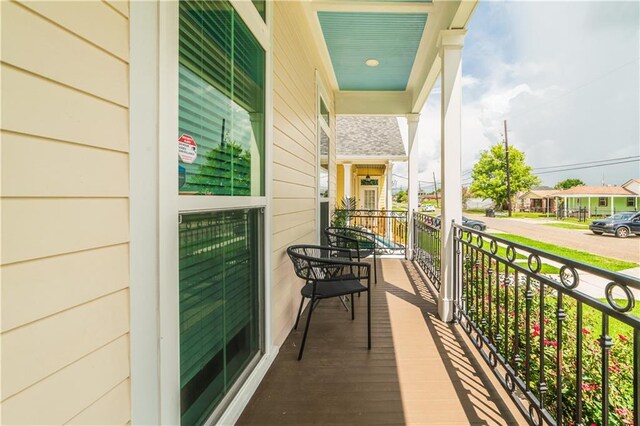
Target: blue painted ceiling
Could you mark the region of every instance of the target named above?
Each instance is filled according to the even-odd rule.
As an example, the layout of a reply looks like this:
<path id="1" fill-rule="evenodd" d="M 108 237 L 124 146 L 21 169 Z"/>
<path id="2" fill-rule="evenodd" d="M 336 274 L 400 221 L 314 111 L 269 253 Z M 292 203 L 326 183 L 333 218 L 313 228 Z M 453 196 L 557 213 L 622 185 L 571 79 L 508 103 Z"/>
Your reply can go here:
<path id="1" fill-rule="evenodd" d="M 427 19 L 427 14 L 415 13 L 411 14 L 399 13 L 379 13 L 359 12 L 355 13 L 337 12 L 318 12 L 318 16 L 340 90 L 354 90 L 401 91 L 405 90 Z M 369 59 L 376 59 L 381 63 L 376 67 L 369 67 L 364 62 Z"/>

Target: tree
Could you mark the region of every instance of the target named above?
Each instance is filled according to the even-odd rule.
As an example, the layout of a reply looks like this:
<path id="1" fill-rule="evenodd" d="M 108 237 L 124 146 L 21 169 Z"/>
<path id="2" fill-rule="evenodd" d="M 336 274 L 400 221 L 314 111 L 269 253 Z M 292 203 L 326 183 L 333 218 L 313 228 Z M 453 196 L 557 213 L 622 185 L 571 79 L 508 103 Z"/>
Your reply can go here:
<path id="1" fill-rule="evenodd" d="M 567 189 L 578 186 L 582 186 L 586 185 L 584 182 L 579 179 L 575 178 L 570 178 L 564 180 L 557 183 L 554 188 L 557 189 Z"/>
<path id="2" fill-rule="evenodd" d="M 408 198 L 408 195 L 406 190 L 399 190 L 395 196 L 395 201 L 398 203 L 406 203 Z"/>
<path id="3" fill-rule="evenodd" d="M 474 166 L 472 173 L 473 182 L 470 188 L 471 192 L 480 197 L 493 200 L 496 208 L 501 208 L 507 203 L 506 165 L 504 143 L 498 143 L 487 150 L 482 152 L 479 160 Z M 514 194 L 521 191 L 528 191 L 531 187 L 540 183 L 540 179 L 532 173 L 532 168 L 525 163 L 525 154 L 514 147 L 509 147 L 509 156 L 510 183 L 512 199 Z"/>

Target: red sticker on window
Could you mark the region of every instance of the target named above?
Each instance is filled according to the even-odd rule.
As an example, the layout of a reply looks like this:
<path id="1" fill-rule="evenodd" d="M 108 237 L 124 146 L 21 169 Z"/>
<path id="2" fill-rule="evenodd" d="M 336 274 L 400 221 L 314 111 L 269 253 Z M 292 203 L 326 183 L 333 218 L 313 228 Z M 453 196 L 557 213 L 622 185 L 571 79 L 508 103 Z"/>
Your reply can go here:
<path id="1" fill-rule="evenodd" d="M 179 137 L 178 141 L 179 155 L 182 162 L 189 164 L 193 163 L 197 157 L 197 145 L 194 139 L 190 135 L 184 134 Z"/>

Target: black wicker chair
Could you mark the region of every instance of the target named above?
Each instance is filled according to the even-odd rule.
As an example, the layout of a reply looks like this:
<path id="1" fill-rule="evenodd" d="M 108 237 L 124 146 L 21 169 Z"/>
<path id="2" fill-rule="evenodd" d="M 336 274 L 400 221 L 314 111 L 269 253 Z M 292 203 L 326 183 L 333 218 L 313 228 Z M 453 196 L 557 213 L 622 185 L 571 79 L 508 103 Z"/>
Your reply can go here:
<path id="1" fill-rule="evenodd" d="M 354 257 L 359 261 L 370 256 L 373 256 L 374 281 L 377 285 L 377 266 L 376 235 L 370 232 L 358 228 L 350 227 L 326 227 L 325 232 L 329 246 L 340 248 L 346 248 L 351 249 Z"/>
<path id="2" fill-rule="evenodd" d="M 287 253 L 292 261 L 297 276 L 305 280 L 305 284 L 301 290 L 302 297 L 294 329 L 297 329 L 305 299 L 310 299 L 309 312 L 299 353 L 298 360 L 302 359 L 304 349 L 312 314 L 320 301 L 324 299 L 350 295 L 352 320 L 355 318 L 353 295 L 367 292 L 367 315 L 368 349 L 371 349 L 371 322 L 370 318 L 371 304 L 371 294 L 369 290 L 370 282 L 370 264 L 363 262 L 354 262 L 352 258 L 350 249 L 344 249 L 311 245 L 296 245 L 288 248 Z M 366 280 L 366 286 L 361 282 Z"/>

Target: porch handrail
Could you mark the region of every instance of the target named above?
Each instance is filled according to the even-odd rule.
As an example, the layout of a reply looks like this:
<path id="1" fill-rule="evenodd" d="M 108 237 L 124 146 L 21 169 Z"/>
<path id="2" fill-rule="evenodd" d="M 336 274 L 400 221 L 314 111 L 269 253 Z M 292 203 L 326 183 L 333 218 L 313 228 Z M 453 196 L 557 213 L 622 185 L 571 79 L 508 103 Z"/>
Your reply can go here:
<path id="1" fill-rule="evenodd" d="M 529 422 L 534 425 L 553 424 L 639 424 L 640 414 L 640 318 L 631 313 L 635 305 L 634 291 L 640 291 L 640 281 L 636 278 L 566 258 L 453 223 L 454 233 L 454 316 Z M 602 282 L 602 294 L 591 296 L 577 289 L 581 278 Z"/>
<path id="2" fill-rule="evenodd" d="M 335 225 L 342 226 L 352 226 L 364 228 L 378 236 L 377 243 L 377 250 L 379 254 L 405 254 L 406 250 L 408 234 L 407 230 L 408 224 L 408 211 L 386 210 L 376 210 L 356 209 L 352 210 L 344 209 L 336 209 L 334 212 L 334 218 L 339 217 L 345 217 L 346 223 Z"/>
<path id="3" fill-rule="evenodd" d="M 440 277 L 440 268 L 441 248 L 440 219 L 420 212 L 413 212 L 413 259 L 432 282 L 439 292 L 441 284 Z"/>

